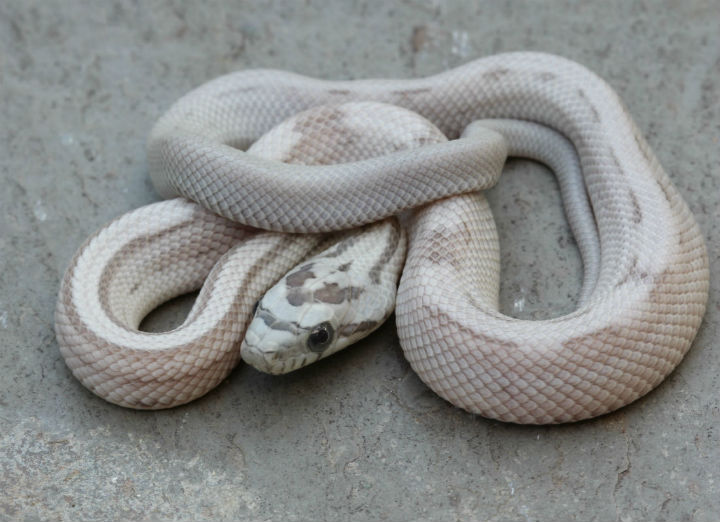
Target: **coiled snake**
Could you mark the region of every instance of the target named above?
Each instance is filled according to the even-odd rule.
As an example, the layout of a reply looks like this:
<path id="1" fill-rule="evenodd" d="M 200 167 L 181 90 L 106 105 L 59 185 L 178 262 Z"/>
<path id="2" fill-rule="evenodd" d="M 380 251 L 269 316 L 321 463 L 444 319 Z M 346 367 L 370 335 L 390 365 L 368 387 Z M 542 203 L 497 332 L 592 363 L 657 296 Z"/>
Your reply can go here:
<path id="1" fill-rule="evenodd" d="M 62 282 L 56 313 L 56 331 L 61 352 L 76 377 L 93 392 L 114 403 L 135 408 L 163 408 L 190 401 L 217 385 L 240 359 L 239 346 L 259 297 L 278 280 L 300 262 L 323 248 L 324 232 L 363 226 L 427 203 L 409 219 L 407 255 L 397 294 L 395 313 L 401 346 L 413 369 L 430 388 L 453 404 L 488 417 L 519 423 L 550 423 L 580 420 L 612 411 L 647 393 L 672 371 L 689 348 L 704 314 L 709 284 L 708 260 L 700 229 L 613 90 L 597 76 L 574 62 L 540 53 L 513 53 L 487 57 L 430 78 L 407 80 L 322 81 L 280 71 L 242 71 L 213 80 L 180 99 L 157 123 L 148 142 L 149 171 L 162 196 L 185 196 L 198 204 L 177 198 L 138 209 L 115 220 L 90 238 L 73 258 Z M 561 171 L 573 159 L 544 149 L 549 141 L 509 122 L 491 123 L 501 134 L 472 125 L 463 138 L 457 138 L 474 120 L 491 118 L 527 120 L 555 130 L 573 145 L 585 185 L 560 179 L 569 217 L 583 254 L 585 277 L 580 307 L 569 315 L 539 322 L 509 318 L 497 310 L 499 268 L 497 238 L 490 212 L 480 192 L 494 183 L 507 154 L 532 155 Z M 337 165 L 291 165 L 242 151 L 275 125 L 300 112 L 321 105 L 336 109 L 329 119 L 342 119 L 343 104 L 359 101 L 382 102 L 415 111 L 451 140 L 418 139 L 419 149 L 406 142 L 373 158 L 367 149 Z M 137 331 L 141 319 L 160 302 L 202 286 L 201 291 L 183 326 L 161 335 Z M 325 344 L 343 325 L 318 330 L 301 323 L 295 331 L 308 346 Z M 306 148 L 302 125 L 294 125 L 286 150 Z M 363 292 L 347 285 L 331 299 L 349 300 Z M 261 301 L 255 316 L 268 327 L 276 321 L 263 319 L 267 307 Z M 342 288 L 338 280 L 331 281 L 330 291 Z M 328 135 L 329 146 L 343 141 Z M 590 205 L 581 203 L 586 189 Z"/>

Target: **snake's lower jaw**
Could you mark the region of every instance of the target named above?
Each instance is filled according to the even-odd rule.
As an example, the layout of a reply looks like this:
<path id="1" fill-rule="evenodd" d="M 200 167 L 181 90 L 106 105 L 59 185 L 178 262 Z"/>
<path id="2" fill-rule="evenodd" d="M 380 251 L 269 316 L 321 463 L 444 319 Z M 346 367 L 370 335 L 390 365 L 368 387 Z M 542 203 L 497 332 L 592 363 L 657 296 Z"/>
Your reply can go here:
<path id="1" fill-rule="evenodd" d="M 279 373 L 272 370 L 274 366 L 268 355 L 255 349 L 249 349 L 243 344 L 241 351 L 241 356 L 244 362 L 260 371 L 267 373 L 274 374 Z"/>
<path id="2" fill-rule="evenodd" d="M 309 364 L 319 359 L 319 354 L 311 353 L 305 353 L 289 356 L 282 346 L 277 349 L 271 348 L 262 349 L 255 345 L 250 345 L 244 340 L 241 349 L 241 357 L 245 362 L 259 371 L 274 375 L 279 375 L 291 372 Z"/>

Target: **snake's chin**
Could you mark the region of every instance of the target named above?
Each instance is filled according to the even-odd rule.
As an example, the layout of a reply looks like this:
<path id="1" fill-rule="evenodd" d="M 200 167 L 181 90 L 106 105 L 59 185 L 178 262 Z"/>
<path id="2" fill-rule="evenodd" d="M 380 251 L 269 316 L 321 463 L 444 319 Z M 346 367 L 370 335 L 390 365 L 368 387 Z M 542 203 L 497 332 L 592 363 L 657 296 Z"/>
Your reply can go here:
<path id="1" fill-rule="evenodd" d="M 304 353 L 293 356 L 280 356 L 281 350 L 263 350 L 257 347 L 243 343 L 241 350 L 241 357 L 245 362 L 259 371 L 269 374 L 275 375 L 279 375 L 291 372 L 309 364 L 319 359 L 319 354 L 311 353 Z"/>
<path id="2" fill-rule="evenodd" d="M 273 374 L 277 374 L 280 372 L 274 371 L 277 368 L 268 359 L 265 354 L 255 349 L 251 349 L 244 346 L 241 350 L 241 357 L 247 364 L 265 373 Z"/>

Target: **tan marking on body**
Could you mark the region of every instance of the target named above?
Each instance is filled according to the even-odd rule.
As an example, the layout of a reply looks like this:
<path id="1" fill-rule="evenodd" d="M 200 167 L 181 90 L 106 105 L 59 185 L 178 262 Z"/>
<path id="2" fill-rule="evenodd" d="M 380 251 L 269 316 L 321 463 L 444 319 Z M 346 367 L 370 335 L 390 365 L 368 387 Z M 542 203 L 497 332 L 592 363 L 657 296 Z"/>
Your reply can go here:
<path id="1" fill-rule="evenodd" d="M 292 288 L 297 287 L 302 287 L 307 280 L 315 278 L 315 274 L 311 271 L 314 266 L 314 263 L 310 263 L 303 266 L 298 270 L 291 273 L 285 279 L 287 286 Z"/>
<path id="2" fill-rule="evenodd" d="M 396 219 L 390 220 L 391 226 L 392 226 L 390 236 L 388 237 L 386 246 L 375 263 L 369 271 L 369 276 L 371 281 L 377 285 L 380 281 L 380 273 L 383 267 L 388 263 L 395 253 L 399 246 L 401 231 L 400 226 Z"/>
<path id="3" fill-rule="evenodd" d="M 351 323 L 343 326 L 338 330 L 338 334 L 345 337 L 349 337 L 358 333 L 369 331 L 375 329 L 378 325 L 378 321 L 367 320 L 357 323 Z"/>
<path id="4" fill-rule="evenodd" d="M 629 196 L 633 210 L 632 221 L 636 224 L 641 223 L 643 218 L 643 214 L 635 192 L 629 191 Z"/>
<path id="5" fill-rule="evenodd" d="M 338 283 L 332 282 L 334 283 L 325 283 L 323 287 L 313 292 L 314 302 L 322 302 L 330 304 L 338 304 L 358 298 L 365 291 L 363 288 L 350 286 L 346 287 L 341 287 Z"/>

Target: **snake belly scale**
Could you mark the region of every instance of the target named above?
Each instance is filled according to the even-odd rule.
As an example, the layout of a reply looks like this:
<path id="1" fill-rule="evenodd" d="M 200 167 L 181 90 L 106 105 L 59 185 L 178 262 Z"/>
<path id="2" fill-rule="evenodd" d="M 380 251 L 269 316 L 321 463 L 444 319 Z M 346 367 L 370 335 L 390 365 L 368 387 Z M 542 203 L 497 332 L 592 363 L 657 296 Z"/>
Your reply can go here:
<path id="1" fill-rule="evenodd" d="M 212 212 L 179 201 L 157 204 L 201 214 L 213 224 L 217 214 L 242 224 L 279 232 L 303 232 L 287 250 L 270 244 L 289 240 L 287 235 L 251 232 L 265 247 L 264 254 L 285 258 L 283 252 L 302 251 L 301 258 L 318 246 L 313 234 L 367 224 L 427 203 L 410 221 L 407 257 L 398 290 L 395 313 L 402 350 L 421 379 L 443 398 L 469 411 L 500 420 L 521 423 L 549 423 L 574 421 L 606 413 L 637 399 L 662 381 L 688 351 L 705 312 L 709 283 L 707 252 L 698 225 L 614 91 L 601 78 L 574 62 L 540 53 L 512 53 L 488 57 L 429 78 L 402 80 L 323 81 L 278 71 L 243 71 L 212 80 L 179 100 L 157 123 L 149 139 L 148 160 L 154 184 L 163 197 L 184 195 Z M 546 321 L 524 321 L 505 316 L 497 310 L 498 265 L 487 251 L 497 248 L 487 205 L 478 191 L 492 184 L 496 160 L 487 158 L 474 140 L 458 137 L 471 122 L 489 117 L 539 122 L 566 137 L 577 153 L 599 240 L 597 272 L 576 312 Z M 117 340 L 136 335 L 126 323 L 98 318 L 95 306 L 113 299 L 101 285 L 103 269 L 123 247 L 106 243 L 102 259 L 91 258 L 89 246 L 104 235 L 102 231 L 79 252 L 63 280 L 55 323 L 61 350 L 74 374 L 93 390 L 112 401 L 134 407 L 165 407 L 195 398 L 238 360 L 232 356 L 221 371 L 191 372 L 216 355 L 206 351 L 200 359 L 188 350 L 172 364 L 146 370 L 165 347 L 132 348 L 132 355 L 111 348 L 99 355 L 96 346 L 127 346 Z M 311 107 L 359 100 L 385 102 L 417 112 L 438 127 L 451 141 L 332 166 L 286 165 L 241 151 L 282 120 Z M 211 297 L 201 294 L 187 321 L 209 313 Z M 271 275 L 263 273 L 255 286 L 269 287 L 283 272 L 279 269 Z M 241 225 L 220 225 L 233 238 L 251 233 Z M 178 276 L 186 288 L 209 273 L 205 263 L 203 276 Z M 76 289 L 83 285 L 100 297 L 82 305 L 85 294 Z M 251 299 L 236 298 L 244 304 L 235 312 L 250 315 Z M 227 240 L 214 251 L 216 259 L 229 254 Z M 256 275 L 270 268 L 256 260 L 250 272 Z M 209 323 L 197 323 L 196 339 L 203 335 Z M 144 230 L 136 235 L 137 245 L 148 245 Z M 181 345 L 188 342 L 181 327 L 175 332 Z M 83 271 L 95 271 L 95 277 L 81 282 Z M 165 299 L 172 293 L 167 283 L 160 292 Z M 133 320 L 148 310 L 129 311 Z M 143 302 L 146 309 L 159 300 L 147 298 Z M 235 328 L 242 330 L 249 319 L 242 319 Z M 138 256 L 128 263 L 143 264 Z"/>

